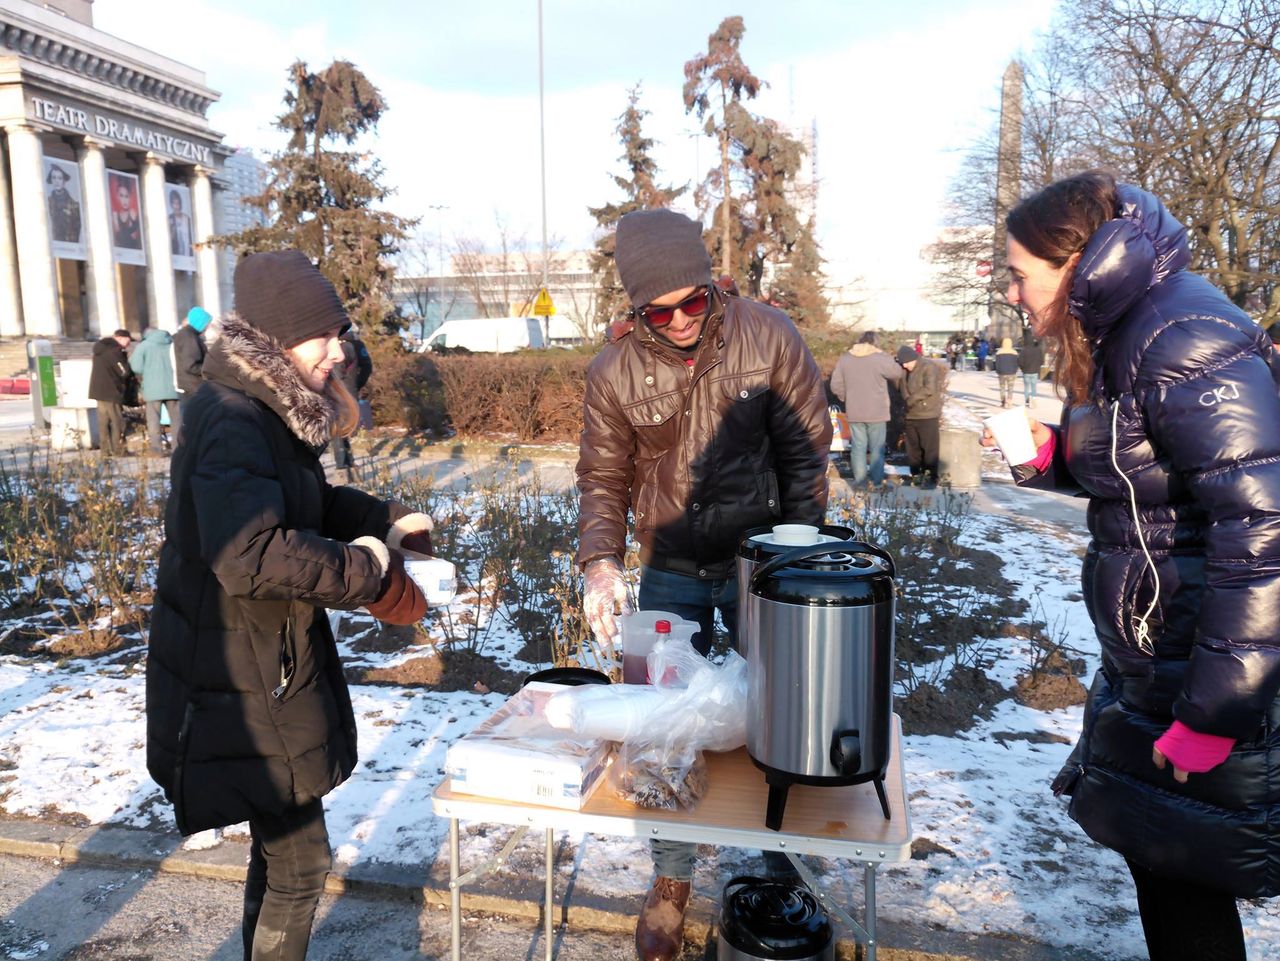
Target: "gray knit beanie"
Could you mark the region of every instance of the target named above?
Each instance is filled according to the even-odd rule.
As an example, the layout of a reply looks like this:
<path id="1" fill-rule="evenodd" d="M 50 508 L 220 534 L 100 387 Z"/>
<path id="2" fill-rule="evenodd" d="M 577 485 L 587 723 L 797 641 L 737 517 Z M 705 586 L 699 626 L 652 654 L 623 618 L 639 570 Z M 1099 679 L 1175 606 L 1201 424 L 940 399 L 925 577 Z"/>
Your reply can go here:
<path id="1" fill-rule="evenodd" d="M 341 334 L 349 325 L 349 318 L 333 286 L 302 252 L 295 249 L 251 254 L 239 261 L 234 274 L 235 308 L 244 321 L 275 338 L 287 349 L 337 328 Z"/>
<path id="2" fill-rule="evenodd" d="M 709 284 L 711 280 L 711 261 L 702 240 L 702 229 L 698 223 L 682 214 L 668 209 L 649 209 L 629 213 L 620 219 L 616 230 L 615 260 L 620 280 L 633 306 L 639 308 L 672 291 Z"/>

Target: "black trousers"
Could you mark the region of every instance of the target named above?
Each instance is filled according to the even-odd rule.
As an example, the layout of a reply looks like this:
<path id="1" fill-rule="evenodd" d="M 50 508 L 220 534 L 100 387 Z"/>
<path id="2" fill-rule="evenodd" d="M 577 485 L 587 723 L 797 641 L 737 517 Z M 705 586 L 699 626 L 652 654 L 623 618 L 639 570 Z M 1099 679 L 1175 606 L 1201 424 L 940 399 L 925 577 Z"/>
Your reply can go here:
<path id="1" fill-rule="evenodd" d="M 261 815 L 250 819 L 251 847 L 245 893 L 242 932 L 245 961 L 305 961 L 316 907 L 332 862 L 322 802 L 318 799 L 304 806 L 292 808 L 280 815 Z"/>
<path id="2" fill-rule="evenodd" d="M 1247 961 L 1237 902 L 1232 894 L 1217 889 L 1171 879 L 1155 874 L 1131 861 L 1126 861 L 1135 883 L 1140 914 L 1151 961 Z"/>
<path id="3" fill-rule="evenodd" d="M 939 453 L 939 417 L 929 419 L 909 419 L 905 421 L 904 433 L 910 472 L 913 476 L 926 472 L 936 479 Z"/>

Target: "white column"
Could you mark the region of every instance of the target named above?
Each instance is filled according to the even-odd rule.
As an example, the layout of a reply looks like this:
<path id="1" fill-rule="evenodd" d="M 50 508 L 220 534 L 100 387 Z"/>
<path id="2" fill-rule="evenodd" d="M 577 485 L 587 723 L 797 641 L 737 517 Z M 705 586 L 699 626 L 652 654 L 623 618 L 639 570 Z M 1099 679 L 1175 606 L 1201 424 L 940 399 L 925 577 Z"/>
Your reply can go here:
<path id="1" fill-rule="evenodd" d="M 20 337 L 23 332 L 21 299 L 17 257 L 12 225 L 7 217 L 0 214 L 0 337 Z M 8 164 L 4 138 L 0 136 L 0 212 L 11 210 L 11 195 Z"/>
<path id="2" fill-rule="evenodd" d="M 108 336 L 121 326 L 116 273 L 110 228 L 106 162 L 102 143 L 86 137 L 78 153 L 81 167 L 82 209 L 85 215 L 88 251 L 89 327 L 97 336 Z"/>
<path id="3" fill-rule="evenodd" d="M 39 133 L 30 125 L 7 126 L 15 232 L 25 332 L 27 336 L 61 336 L 62 328 L 44 187 L 43 154 Z"/>
<path id="4" fill-rule="evenodd" d="M 215 234 L 212 198 L 212 186 L 209 167 L 195 166 L 192 180 L 193 225 L 196 238 L 196 251 L 199 280 L 199 302 L 214 318 L 221 318 L 222 310 L 219 277 L 219 249 L 207 241 Z"/>
<path id="5" fill-rule="evenodd" d="M 148 293 L 150 325 L 172 332 L 178 328 L 177 305 L 167 213 L 168 209 L 165 194 L 164 161 L 155 154 L 147 153 L 142 176 L 142 188 L 148 264 Z"/>

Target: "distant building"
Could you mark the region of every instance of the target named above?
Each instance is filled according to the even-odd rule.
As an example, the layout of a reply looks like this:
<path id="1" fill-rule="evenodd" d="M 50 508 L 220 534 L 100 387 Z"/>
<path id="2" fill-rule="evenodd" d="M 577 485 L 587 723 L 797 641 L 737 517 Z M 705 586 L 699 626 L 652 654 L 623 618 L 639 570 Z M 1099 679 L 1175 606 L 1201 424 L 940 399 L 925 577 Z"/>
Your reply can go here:
<path id="1" fill-rule="evenodd" d="M 215 192 L 214 231 L 219 235 L 236 233 L 254 226 L 265 226 L 268 219 L 262 210 L 244 204 L 244 198 L 261 194 L 266 186 L 267 168 L 249 149 L 236 149 L 225 158 L 220 178 L 223 189 Z M 232 284 L 237 256 L 231 248 L 222 247 L 217 249 L 220 262 L 220 289 L 223 304 L 231 305 L 234 300 Z"/>
<path id="2" fill-rule="evenodd" d="M 206 84 L 205 72 L 93 28 L 92 0 L 0 0 L 0 281 L 0 338 L 94 339 L 123 326 L 137 333 L 151 326 L 174 330 L 189 307 L 198 302 L 217 315 L 224 305 L 221 258 L 202 241 L 217 230 L 216 206 L 227 151 L 206 118 L 208 108 L 220 95 Z"/>
<path id="3" fill-rule="evenodd" d="M 410 334 L 425 339 L 446 320 L 479 317 L 521 316 L 530 314 L 541 285 L 541 253 L 518 251 L 504 254 L 476 251 L 462 251 L 451 254 L 445 275 L 397 276 L 393 284 L 393 299 L 405 317 L 410 318 Z M 589 266 L 590 251 L 551 254 L 547 282 L 556 312 L 544 322 L 549 345 L 565 346 L 598 340 L 600 332 L 595 326 L 595 282 Z"/>

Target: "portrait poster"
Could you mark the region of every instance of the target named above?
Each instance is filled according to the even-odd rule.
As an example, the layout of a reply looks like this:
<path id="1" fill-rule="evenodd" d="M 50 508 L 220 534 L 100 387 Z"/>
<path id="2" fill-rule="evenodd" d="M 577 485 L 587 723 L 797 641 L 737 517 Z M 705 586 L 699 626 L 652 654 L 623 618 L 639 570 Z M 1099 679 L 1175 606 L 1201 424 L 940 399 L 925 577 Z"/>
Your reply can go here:
<path id="1" fill-rule="evenodd" d="M 139 179 L 136 175 L 108 169 L 109 220 L 111 229 L 114 258 L 116 262 L 142 266 L 146 266 L 141 210 Z"/>
<path id="2" fill-rule="evenodd" d="M 173 266 L 175 270 L 195 272 L 196 264 L 191 212 L 192 208 L 190 187 L 166 182 L 165 189 L 169 235 Z"/>
<path id="3" fill-rule="evenodd" d="M 44 180 L 51 249 L 53 257 L 83 261 L 87 260 L 81 186 L 77 162 L 44 156 Z"/>

